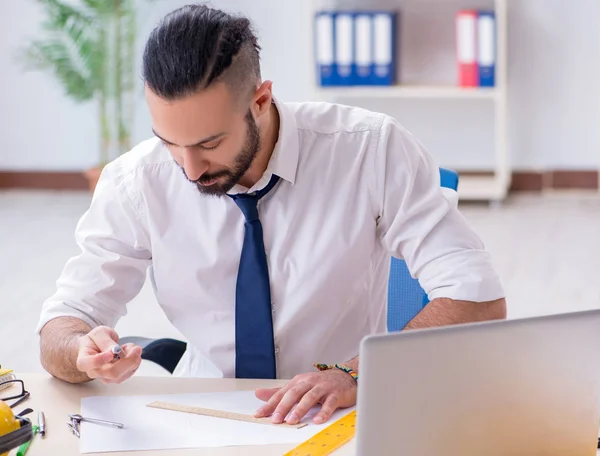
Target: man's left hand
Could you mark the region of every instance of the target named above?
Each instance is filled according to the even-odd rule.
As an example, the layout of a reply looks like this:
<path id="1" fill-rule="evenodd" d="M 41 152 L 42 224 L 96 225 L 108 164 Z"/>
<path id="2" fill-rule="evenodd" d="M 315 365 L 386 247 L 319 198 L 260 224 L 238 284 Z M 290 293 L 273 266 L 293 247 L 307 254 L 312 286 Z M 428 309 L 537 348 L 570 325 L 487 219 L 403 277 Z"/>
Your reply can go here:
<path id="1" fill-rule="evenodd" d="M 311 408 L 318 404 L 322 404 L 320 411 L 312 420 L 317 424 L 325 423 L 336 409 L 350 407 L 356 405 L 357 389 L 357 384 L 353 377 L 338 368 L 312 373 L 308 373 L 295 376 L 289 383 L 282 387 L 278 388 L 256 390 L 256 397 L 267 403 L 256 412 L 255 417 L 266 417 L 272 415 L 273 423 L 281 423 L 285 421 L 290 424 L 297 424 Z M 285 419 L 293 407 L 295 409 L 286 420 Z"/>

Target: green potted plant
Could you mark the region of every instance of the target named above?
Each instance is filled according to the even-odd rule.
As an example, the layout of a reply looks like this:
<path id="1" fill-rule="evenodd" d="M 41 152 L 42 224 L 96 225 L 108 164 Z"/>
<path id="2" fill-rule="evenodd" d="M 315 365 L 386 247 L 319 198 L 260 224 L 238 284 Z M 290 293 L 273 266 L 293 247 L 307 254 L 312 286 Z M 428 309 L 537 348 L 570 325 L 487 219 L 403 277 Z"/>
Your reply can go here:
<path id="1" fill-rule="evenodd" d="M 58 81 L 67 95 L 77 102 L 95 102 L 98 106 L 98 118 L 100 134 L 99 157 L 97 165 L 83 173 L 89 181 L 90 190 L 93 191 L 103 167 L 114 158 L 130 149 L 134 108 L 135 80 L 135 47 L 137 31 L 135 8 L 135 0 L 62 0 L 35 0 L 44 9 L 45 17 L 42 25 L 43 35 L 27 44 L 24 50 L 26 68 L 50 72 Z"/>

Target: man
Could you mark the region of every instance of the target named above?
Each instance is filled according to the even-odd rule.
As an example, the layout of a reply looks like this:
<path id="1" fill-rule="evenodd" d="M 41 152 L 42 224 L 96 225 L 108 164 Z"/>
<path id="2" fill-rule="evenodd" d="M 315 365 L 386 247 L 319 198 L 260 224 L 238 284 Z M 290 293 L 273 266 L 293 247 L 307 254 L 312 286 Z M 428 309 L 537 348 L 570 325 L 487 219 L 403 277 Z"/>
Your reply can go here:
<path id="1" fill-rule="evenodd" d="M 174 375 L 211 377 L 292 378 L 283 388 L 257 390 L 256 395 L 266 403 L 256 414 L 295 423 L 314 405 L 322 404 L 315 422 L 325 422 L 336 408 L 352 406 L 356 400 L 359 342 L 364 336 L 386 330 L 386 300 L 390 255 L 403 258 L 432 301 L 407 327 L 416 328 L 505 318 L 503 289 L 481 242 L 440 188 L 438 167 L 424 149 L 393 118 L 361 109 L 322 103 L 284 103 L 272 98 L 272 83 L 261 79 L 258 44 L 247 19 L 234 17 L 202 5 L 190 5 L 169 13 L 152 33 L 145 48 L 143 67 L 146 97 L 156 138 L 148 140 L 105 167 L 90 206 L 77 226 L 76 238 L 82 252 L 67 262 L 54 295 L 45 302 L 39 324 L 42 364 L 49 373 L 70 383 L 98 380 L 119 383 L 133 375 L 141 361 L 141 347 L 124 345 L 124 358 L 114 362 L 110 349 L 119 339 L 113 328 L 142 286 L 149 267 L 159 305 L 190 343 Z"/>

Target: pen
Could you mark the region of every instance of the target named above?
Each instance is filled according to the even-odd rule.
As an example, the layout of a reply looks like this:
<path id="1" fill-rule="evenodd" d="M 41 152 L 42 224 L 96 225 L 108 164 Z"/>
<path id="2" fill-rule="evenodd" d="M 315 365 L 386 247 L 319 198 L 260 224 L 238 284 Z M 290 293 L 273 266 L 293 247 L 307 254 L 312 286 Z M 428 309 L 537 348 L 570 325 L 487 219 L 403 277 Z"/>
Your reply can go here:
<path id="1" fill-rule="evenodd" d="M 45 416 L 43 411 L 40 411 L 38 414 L 38 420 L 39 432 L 43 438 L 44 437 L 45 437 L 46 428 L 45 423 Z"/>
<path id="2" fill-rule="evenodd" d="M 33 439 L 35 435 L 39 430 L 38 426 L 34 425 L 32 428 L 32 437 L 29 441 L 25 443 L 20 446 L 19 447 L 17 451 L 16 456 L 25 456 Z"/>
<path id="3" fill-rule="evenodd" d="M 118 345 L 114 345 L 111 349 L 112 354 L 113 352 L 113 359 L 120 359 L 121 357 L 122 351 L 123 351 L 121 346 L 117 344 Z"/>

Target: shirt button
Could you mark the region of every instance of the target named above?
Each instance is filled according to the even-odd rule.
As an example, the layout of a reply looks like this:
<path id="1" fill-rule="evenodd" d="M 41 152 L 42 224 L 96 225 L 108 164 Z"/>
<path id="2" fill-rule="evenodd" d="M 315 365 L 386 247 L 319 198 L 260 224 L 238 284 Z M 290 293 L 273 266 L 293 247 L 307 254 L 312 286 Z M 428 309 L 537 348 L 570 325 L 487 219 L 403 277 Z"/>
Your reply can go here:
<path id="1" fill-rule="evenodd" d="M 274 354 L 278 354 L 280 350 L 278 346 L 275 346 L 274 352 L 276 353 Z"/>

